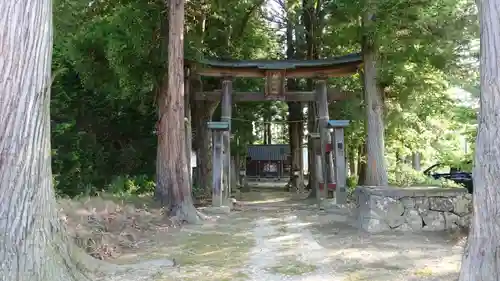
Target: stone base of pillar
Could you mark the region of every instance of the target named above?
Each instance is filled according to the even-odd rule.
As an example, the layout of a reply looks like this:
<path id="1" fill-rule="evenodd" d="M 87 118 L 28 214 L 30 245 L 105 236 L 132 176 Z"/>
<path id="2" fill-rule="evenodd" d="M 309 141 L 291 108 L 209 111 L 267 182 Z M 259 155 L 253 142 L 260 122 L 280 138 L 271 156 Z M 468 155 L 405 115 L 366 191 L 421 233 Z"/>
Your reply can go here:
<path id="1" fill-rule="evenodd" d="M 223 203 L 223 199 L 222 194 L 218 195 L 220 194 L 212 194 L 212 207 L 220 207 L 224 205 Z"/>

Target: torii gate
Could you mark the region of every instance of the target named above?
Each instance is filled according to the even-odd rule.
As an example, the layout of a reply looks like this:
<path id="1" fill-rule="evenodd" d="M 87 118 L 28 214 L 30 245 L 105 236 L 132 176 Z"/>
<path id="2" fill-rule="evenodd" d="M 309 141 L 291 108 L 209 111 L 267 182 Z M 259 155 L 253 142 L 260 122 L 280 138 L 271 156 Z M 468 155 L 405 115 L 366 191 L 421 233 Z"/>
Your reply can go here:
<path id="1" fill-rule="evenodd" d="M 326 80 L 331 77 L 338 77 L 350 75 L 356 73 L 362 63 L 361 54 L 352 54 L 344 56 L 317 60 L 233 60 L 227 61 L 209 60 L 201 61 L 196 69 L 196 75 L 222 78 L 221 90 L 194 93 L 194 100 L 221 100 L 221 108 L 222 114 L 220 122 L 209 122 L 208 126 L 213 131 L 213 185 L 212 206 L 217 207 L 225 204 L 231 193 L 230 178 L 231 160 L 230 149 L 231 115 L 232 103 L 248 101 L 268 101 L 272 100 L 310 102 L 315 100 L 318 105 L 319 132 L 310 132 L 310 138 L 319 135 L 321 146 L 321 162 L 323 169 L 323 177 L 318 176 L 312 186 L 316 188 L 319 200 L 326 196 L 322 191 L 326 191 L 324 183 L 325 179 L 328 187 L 333 187 L 336 191 L 337 203 L 344 203 L 346 196 L 346 174 L 344 153 L 343 130 L 335 130 L 331 145 L 328 145 L 328 130 L 333 127 L 342 128 L 346 126 L 345 122 L 336 122 L 339 120 L 329 120 L 328 103 L 335 100 L 342 100 L 348 98 L 347 93 L 333 89 L 327 89 Z M 261 92 L 232 92 L 232 79 L 241 77 L 250 78 L 266 78 L 265 90 Z M 314 91 L 286 91 L 286 78 L 311 78 L 316 80 L 316 87 Z M 333 180 L 333 173 L 336 179 L 336 185 L 332 186 Z M 335 157 L 331 157 L 332 146 Z M 324 179 L 322 183 L 318 181 Z M 334 165 L 336 169 L 334 173 Z"/>

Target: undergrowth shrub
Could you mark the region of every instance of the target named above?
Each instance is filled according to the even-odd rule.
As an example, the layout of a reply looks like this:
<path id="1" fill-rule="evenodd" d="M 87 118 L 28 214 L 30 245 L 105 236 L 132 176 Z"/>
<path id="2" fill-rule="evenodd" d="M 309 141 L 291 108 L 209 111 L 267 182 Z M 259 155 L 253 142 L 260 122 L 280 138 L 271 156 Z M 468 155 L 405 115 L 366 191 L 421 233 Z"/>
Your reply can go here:
<path id="1" fill-rule="evenodd" d="M 452 181 L 445 179 L 439 179 L 437 180 L 429 176 L 424 175 L 422 171 L 416 171 L 411 167 L 407 165 L 400 165 L 388 171 L 389 180 L 389 184 L 392 185 L 403 187 L 418 186 L 416 185 L 437 186 L 447 188 L 463 187 L 463 186 Z"/>
<path id="2" fill-rule="evenodd" d="M 155 186 L 155 181 L 151 179 L 145 175 L 137 176 L 130 176 L 127 175 L 115 177 L 109 185 L 105 189 L 105 191 L 118 195 L 123 194 L 131 194 L 138 195 L 143 194 L 150 193 L 154 192 Z"/>

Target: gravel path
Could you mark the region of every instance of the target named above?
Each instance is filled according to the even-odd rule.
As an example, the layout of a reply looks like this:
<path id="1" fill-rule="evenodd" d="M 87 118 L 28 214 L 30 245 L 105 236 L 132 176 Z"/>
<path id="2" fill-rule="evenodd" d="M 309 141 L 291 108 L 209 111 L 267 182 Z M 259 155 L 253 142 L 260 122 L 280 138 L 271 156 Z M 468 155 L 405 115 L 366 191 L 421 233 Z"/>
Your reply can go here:
<path id="1" fill-rule="evenodd" d="M 288 216 L 282 221 L 286 223 L 287 233 L 281 232 L 278 225 L 270 223 L 270 220 L 265 218 L 257 220 L 254 230 L 254 236 L 256 241 L 256 245 L 252 251 L 252 255 L 247 267 L 247 274 L 251 277 L 250 281 L 259 281 L 263 280 L 276 281 L 286 280 L 293 281 L 318 281 L 323 280 L 340 281 L 344 280 L 338 276 L 334 276 L 331 266 L 324 264 L 316 265 L 319 261 L 327 259 L 325 248 L 319 244 L 314 238 L 310 230 L 307 229 L 296 216 Z"/>
<path id="2" fill-rule="evenodd" d="M 320 213 L 313 207 L 294 203 L 292 206 L 281 202 L 262 205 L 259 210 L 267 210 L 255 222 L 253 233 L 256 243 L 245 271 L 252 281 L 279 281 L 283 280 L 302 281 L 330 280 L 335 281 L 359 281 L 363 280 L 378 281 L 455 281 L 458 277 L 458 271 L 461 259 L 462 247 L 454 245 L 447 234 L 430 232 L 418 233 L 389 233 L 372 235 L 358 231 L 350 214 L 351 210 L 343 208 L 336 208 Z"/>
<path id="3" fill-rule="evenodd" d="M 372 235 L 358 230 L 352 217 L 352 210 L 347 207 L 330 206 L 326 211 L 318 211 L 317 207 L 306 200 L 293 200 L 289 198 L 276 198 L 276 191 L 246 193 L 247 199 L 243 212 L 234 212 L 216 221 L 199 226 L 187 226 L 177 235 L 202 234 L 212 236 L 217 233 L 225 234 L 225 241 L 211 241 L 197 246 L 203 255 L 187 264 L 172 267 L 169 259 L 152 260 L 131 266 L 125 264 L 122 271 L 106 281 L 220 281 L 224 280 L 241 281 L 428 281 L 457 281 L 463 248 L 450 241 L 450 234 L 432 232 L 412 233 L 388 233 Z M 154 257 L 171 257 L 175 252 L 184 253 L 178 248 L 183 245 L 162 245 L 161 240 L 155 246 L 140 250 Z M 233 242 L 240 239 L 249 241 L 246 247 L 239 247 Z M 159 233 L 158 237 L 168 241 L 174 236 L 165 236 Z M 244 254 L 241 259 L 235 254 Z M 220 258 L 227 258 L 228 263 Z"/>

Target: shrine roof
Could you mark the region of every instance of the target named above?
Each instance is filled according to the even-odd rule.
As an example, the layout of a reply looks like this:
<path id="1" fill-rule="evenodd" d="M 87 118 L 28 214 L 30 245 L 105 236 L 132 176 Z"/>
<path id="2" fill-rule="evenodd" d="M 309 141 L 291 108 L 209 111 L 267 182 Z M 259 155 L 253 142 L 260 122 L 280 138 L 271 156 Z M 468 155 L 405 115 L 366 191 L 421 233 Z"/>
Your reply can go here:
<path id="1" fill-rule="evenodd" d="M 233 75 L 239 77 L 263 77 L 266 70 L 282 70 L 286 72 L 288 77 L 310 77 L 323 74 L 327 76 L 343 76 L 354 73 L 362 63 L 362 58 L 359 53 L 355 53 L 337 57 L 313 60 L 228 60 L 206 59 L 195 62 L 202 67 L 197 70 L 200 75 L 211 76 L 216 76 Z"/>
<path id="2" fill-rule="evenodd" d="M 328 67 L 346 64 L 358 63 L 358 64 L 362 63 L 362 59 L 359 53 L 350 54 L 331 58 L 312 60 L 225 60 L 207 59 L 199 61 L 199 63 L 205 66 L 221 68 L 253 68 L 274 70 L 302 68 L 307 67 Z"/>

